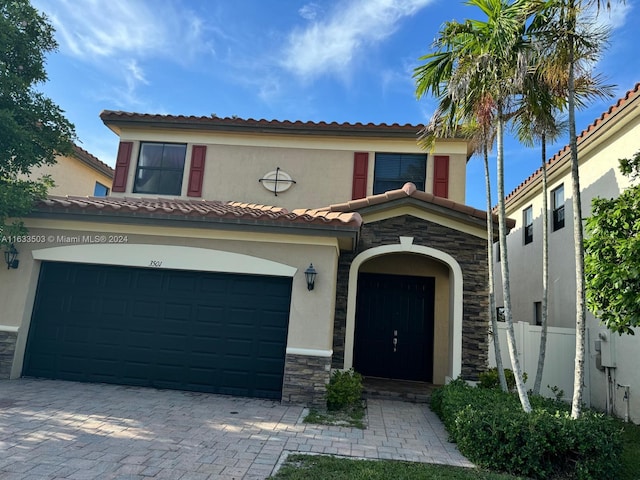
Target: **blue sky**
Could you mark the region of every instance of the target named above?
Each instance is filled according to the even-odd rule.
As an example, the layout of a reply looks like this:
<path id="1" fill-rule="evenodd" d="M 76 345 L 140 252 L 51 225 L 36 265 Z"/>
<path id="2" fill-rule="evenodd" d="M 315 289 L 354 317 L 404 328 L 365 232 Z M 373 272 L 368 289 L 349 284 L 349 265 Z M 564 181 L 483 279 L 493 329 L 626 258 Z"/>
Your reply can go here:
<path id="1" fill-rule="evenodd" d="M 429 120 L 435 105 L 431 99 L 416 100 L 412 74 L 420 56 L 429 52 L 441 26 L 446 20 L 462 20 L 478 14 L 475 9 L 455 0 L 31 0 L 35 7 L 47 14 L 55 28 L 60 50 L 49 57 L 47 65 L 49 81 L 40 88 L 65 110 L 68 119 L 75 124 L 81 146 L 110 165 L 114 164 L 118 138 L 100 122 L 99 113 L 104 109 L 163 114 L 233 116 L 285 120 L 424 124 Z M 601 12 L 599 20 L 613 25 L 610 45 L 597 68 L 615 88 L 617 98 L 640 81 L 640 68 L 635 51 L 640 41 L 640 15 L 636 1 L 614 2 L 612 13 Z M 540 153 L 507 140 L 505 148 L 505 188 L 508 193 L 540 166 Z M 482 161 L 473 157 L 467 168 L 467 203 L 481 209 L 486 207 Z M 579 132 L 614 103 L 615 99 L 598 102 L 579 114 L 577 127 Z M 548 150 L 550 156 L 567 143 L 566 137 Z"/>

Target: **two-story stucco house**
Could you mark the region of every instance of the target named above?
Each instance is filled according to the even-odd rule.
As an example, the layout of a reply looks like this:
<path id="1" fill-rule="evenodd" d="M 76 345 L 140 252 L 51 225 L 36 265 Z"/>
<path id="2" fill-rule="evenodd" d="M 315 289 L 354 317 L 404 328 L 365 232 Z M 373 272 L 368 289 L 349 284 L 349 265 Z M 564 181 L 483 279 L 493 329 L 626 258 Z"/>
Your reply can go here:
<path id="1" fill-rule="evenodd" d="M 464 205 L 466 164 L 470 147 L 461 139 L 442 140 L 428 155 L 415 143 L 418 126 L 295 122 L 142 114 L 104 111 L 100 118 L 120 139 L 112 191 L 108 198 L 51 197 L 26 221 L 31 233 L 43 242 L 20 245 L 20 269 L 0 271 L 0 302 L 5 306 L 1 324 L 7 353 L 1 361 L 3 376 L 31 376 L 149 386 L 281 399 L 285 402 L 321 403 L 331 368 L 354 368 L 365 375 L 442 384 L 451 377 L 475 378 L 487 365 L 487 266 L 485 213 Z M 317 272 L 313 286 L 304 273 Z"/>
<path id="2" fill-rule="evenodd" d="M 108 195 L 113 181 L 114 169 L 109 166 L 90 153 L 78 146 L 74 145 L 72 154 L 67 156 L 59 155 L 56 159 L 56 163 L 51 165 L 42 165 L 32 170 L 31 177 L 35 178 L 49 174 L 56 184 L 48 192 L 53 195 L 103 196 Z"/>
<path id="3" fill-rule="evenodd" d="M 549 251 L 549 316 L 550 334 L 543 385 L 560 386 L 568 399 L 572 396 L 575 346 L 575 261 L 573 245 L 573 219 L 570 153 L 568 145 L 548 161 Z M 521 322 L 518 332 L 522 332 L 520 354 L 528 372 L 530 385 L 535 379 L 539 341 L 542 291 L 542 203 L 541 171 L 538 170 L 505 198 L 507 215 L 516 220 L 516 226 L 507 237 L 513 317 L 515 322 Z M 591 214 L 591 202 L 594 197 L 614 198 L 630 185 L 630 179 L 620 173 L 618 159 L 631 157 L 640 150 L 640 82 L 584 130 L 578 137 L 580 185 L 582 204 L 582 219 Z M 633 421 L 640 422 L 640 340 L 638 336 L 619 336 L 606 330 L 592 314 L 587 313 L 586 373 L 585 400 L 595 407 L 623 417 L 629 413 Z M 501 281 L 497 281 L 497 305 L 502 302 Z"/>

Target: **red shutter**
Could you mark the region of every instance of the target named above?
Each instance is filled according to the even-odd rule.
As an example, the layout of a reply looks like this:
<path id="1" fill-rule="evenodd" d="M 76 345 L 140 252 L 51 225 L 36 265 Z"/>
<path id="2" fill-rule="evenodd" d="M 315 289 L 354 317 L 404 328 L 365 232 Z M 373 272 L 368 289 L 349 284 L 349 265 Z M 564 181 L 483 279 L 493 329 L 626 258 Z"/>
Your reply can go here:
<path id="1" fill-rule="evenodd" d="M 202 189 L 204 173 L 206 152 L 207 147 L 202 145 L 193 145 L 192 150 L 187 196 L 194 197 L 202 197 Z"/>
<path id="2" fill-rule="evenodd" d="M 433 193 L 435 196 L 448 198 L 449 170 L 449 156 L 434 156 L 434 176 Z"/>
<path id="3" fill-rule="evenodd" d="M 352 189 L 352 198 L 353 200 L 366 197 L 367 191 L 368 161 L 369 156 L 368 152 L 354 152 L 353 184 Z"/>
<path id="4" fill-rule="evenodd" d="M 133 142 L 120 142 L 115 168 L 115 172 L 112 185 L 112 192 L 125 192 L 127 183 L 128 173 L 132 150 Z"/>

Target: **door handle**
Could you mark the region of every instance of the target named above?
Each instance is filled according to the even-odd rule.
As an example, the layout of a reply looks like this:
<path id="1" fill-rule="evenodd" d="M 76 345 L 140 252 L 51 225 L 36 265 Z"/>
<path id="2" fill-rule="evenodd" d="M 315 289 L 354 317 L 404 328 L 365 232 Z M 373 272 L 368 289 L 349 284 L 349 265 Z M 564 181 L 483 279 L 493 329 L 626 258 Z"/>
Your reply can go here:
<path id="1" fill-rule="evenodd" d="M 393 351 L 396 352 L 397 350 L 397 345 L 398 341 L 397 337 L 394 337 L 393 340 Z"/>

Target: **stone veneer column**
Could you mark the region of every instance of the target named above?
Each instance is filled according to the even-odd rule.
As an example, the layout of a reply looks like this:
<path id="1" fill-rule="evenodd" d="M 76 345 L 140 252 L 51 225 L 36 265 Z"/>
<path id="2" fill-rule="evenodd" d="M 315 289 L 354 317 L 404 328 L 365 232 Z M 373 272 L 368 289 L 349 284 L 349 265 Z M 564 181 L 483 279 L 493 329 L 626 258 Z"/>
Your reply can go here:
<path id="1" fill-rule="evenodd" d="M 285 367 L 282 397 L 282 403 L 287 404 L 303 404 L 316 407 L 322 407 L 326 406 L 326 385 L 329 381 L 330 373 L 331 357 L 314 356 L 295 354 L 286 354 Z"/>
<path id="2" fill-rule="evenodd" d="M 13 362 L 16 342 L 17 340 L 17 332 L 0 331 L 0 379 L 9 379 Z"/>

